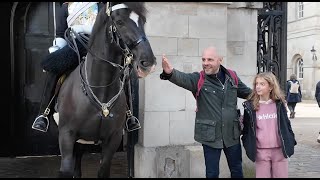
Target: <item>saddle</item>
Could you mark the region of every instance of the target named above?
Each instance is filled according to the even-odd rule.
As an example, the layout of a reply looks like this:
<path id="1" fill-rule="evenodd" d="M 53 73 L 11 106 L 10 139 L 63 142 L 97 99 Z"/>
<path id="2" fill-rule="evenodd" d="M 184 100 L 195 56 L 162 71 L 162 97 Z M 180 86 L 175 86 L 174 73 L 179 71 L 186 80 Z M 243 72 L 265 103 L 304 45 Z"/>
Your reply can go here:
<path id="1" fill-rule="evenodd" d="M 61 87 L 61 86 L 66 78 L 68 74 L 66 73 L 67 74 L 62 74 L 58 80 L 56 84 L 55 91 L 55 95 L 57 95 L 58 94 Z"/>

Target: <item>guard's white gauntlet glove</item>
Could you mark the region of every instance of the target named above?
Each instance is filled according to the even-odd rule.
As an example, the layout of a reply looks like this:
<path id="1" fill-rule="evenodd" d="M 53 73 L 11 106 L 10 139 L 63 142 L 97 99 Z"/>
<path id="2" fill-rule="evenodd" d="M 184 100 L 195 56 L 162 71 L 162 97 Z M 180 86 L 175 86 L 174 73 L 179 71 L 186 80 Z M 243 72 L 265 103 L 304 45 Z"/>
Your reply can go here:
<path id="1" fill-rule="evenodd" d="M 67 45 L 67 43 L 65 39 L 58 37 L 59 38 L 55 38 L 53 41 L 53 47 L 52 45 L 49 49 L 49 53 L 55 52 L 57 50 L 62 48 Z"/>
<path id="2" fill-rule="evenodd" d="M 75 32 L 79 34 L 79 33 L 83 33 L 86 34 L 91 35 L 92 30 L 92 26 L 90 25 L 74 25 L 70 27 L 72 28 L 71 29 L 75 31 Z"/>

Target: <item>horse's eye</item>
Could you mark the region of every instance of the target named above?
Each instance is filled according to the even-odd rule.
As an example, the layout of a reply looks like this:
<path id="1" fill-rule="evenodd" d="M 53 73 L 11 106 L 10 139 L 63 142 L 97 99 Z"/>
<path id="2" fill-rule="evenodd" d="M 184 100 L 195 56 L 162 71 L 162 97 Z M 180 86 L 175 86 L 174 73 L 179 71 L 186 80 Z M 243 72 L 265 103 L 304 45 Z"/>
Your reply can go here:
<path id="1" fill-rule="evenodd" d="M 124 25 L 124 22 L 122 20 L 118 20 L 117 22 L 116 20 L 116 23 L 119 27 Z"/>

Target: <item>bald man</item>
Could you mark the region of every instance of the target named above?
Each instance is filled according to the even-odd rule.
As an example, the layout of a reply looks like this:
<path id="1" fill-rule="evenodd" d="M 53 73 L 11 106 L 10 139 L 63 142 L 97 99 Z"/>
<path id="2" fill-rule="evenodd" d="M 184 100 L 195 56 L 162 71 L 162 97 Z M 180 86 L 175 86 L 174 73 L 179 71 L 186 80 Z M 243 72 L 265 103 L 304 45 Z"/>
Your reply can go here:
<path id="1" fill-rule="evenodd" d="M 238 85 L 235 81 L 227 69 L 221 65 L 222 58 L 218 53 L 215 47 L 210 46 L 204 49 L 202 55 L 202 66 L 204 73 L 204 83 L 196 99 L 197 107 L 194 134 L 194 138 L 197 142 L 201 143 L 203 147 L 206 169 L 206 178 L 219 178 L 219 163 L 222 149 L 225 153 L 232 178 L 243 178 L 242 161 L 242 154 L 240 142 L 240 135 L 241 133 L 237 110 L 237 97 L 245 99 L 253 91 L 245 85 L 235 73 L 238 79 Z M 164 54 L 162 60 L 163 73 L 159 75 L 161 79 L 169 81 L 181 87 L 190 91 L 195 95 L 197 93 L 198 81 L 200 78 L 200 72 L 185 73 L 173 68 L 168 59 Z"/>

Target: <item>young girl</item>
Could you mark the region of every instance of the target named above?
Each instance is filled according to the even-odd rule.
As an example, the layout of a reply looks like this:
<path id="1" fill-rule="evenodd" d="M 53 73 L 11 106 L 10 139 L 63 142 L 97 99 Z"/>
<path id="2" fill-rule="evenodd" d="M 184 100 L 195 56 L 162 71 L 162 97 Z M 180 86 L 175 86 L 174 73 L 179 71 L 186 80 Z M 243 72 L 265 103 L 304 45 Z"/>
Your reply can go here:
<path id="1" fill-rule="evenodd" d="M 243 125 L 243 132 L 242 141 L 247 155 L 249 159 L 255 162 L 256 172 L 256 178 L 288 178 L 288 162 L 287 158 L 294 154 L 294 147 L 296 144 L 295 136 L 292 130 L 290 121 L 287 114 L 285 98 L 277 80 L 274 74 L 270 72 L 257 74 L 253 83 L 253 89 L 252 93 L 248 98 L 248 100 L 243 103 L 244 108 Z"/>

